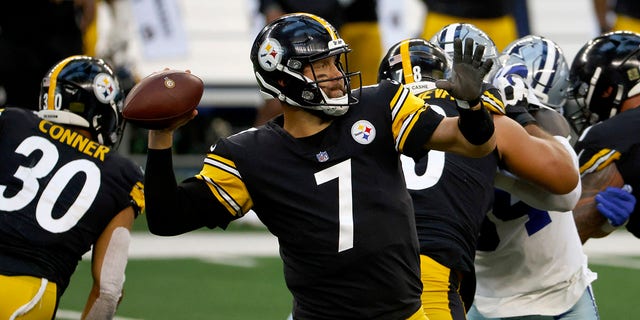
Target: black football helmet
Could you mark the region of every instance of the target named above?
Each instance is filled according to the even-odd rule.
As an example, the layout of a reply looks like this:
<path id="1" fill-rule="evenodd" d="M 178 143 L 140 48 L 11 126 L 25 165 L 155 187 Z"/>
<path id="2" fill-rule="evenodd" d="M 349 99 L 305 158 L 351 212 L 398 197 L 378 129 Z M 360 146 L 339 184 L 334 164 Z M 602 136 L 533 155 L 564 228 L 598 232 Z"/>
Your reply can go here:
<path id="1" fill-rule="evenodd" d="M 270 98 L 275 98 L 292 105 L 314 110 L 320 110 L 328 115 L 337 116 L 344 114 L 350 106 L 358 101 L 351 93 L 350 78 L 357 76 L 361 84 L 360 72 L 349 73 L 346 56 L 350 50 L 345 42 L 339 36 L 335 28 L 325 20 L 317 16 L 306 13 L 295 13 L 282 16 L 273 21 L 263 28 L 254 41 L 250 56 L 257 81 L 262 93 Z M 330 57 L 335 57 L 335 62 L 342 75 L 338 78 L 318 80 L 303 76 L 304 67 L 312 63 Z M 344 79 L 346 96 L 339 98 L 328 98 L 319 85 L 320 82 L 336 80 Z M 345 68 L 341 65 L 343 60 Z"/>
<path id="2" fill-rule="evenodd" d="M 378 74 L 378 81 L 385 79 L 395 80 L 405 85 L 426 81 L 433 81 L 447 77 L 450 71 L 450 63 L 448 55 L 440 47 L 421 38 L 413 38 L 400 41 L 392 46 L 383 58 L 380 64 Z"/>
<path id="3" fill-rule="evenodd" d="M 614 31 L 599 36 L 589 41 L 578 51 L 571 65 L 569 79 L 571 84 L 569 90 L 569 96 L 574 99 L 577 107 L 570 110 L 565 110 L 565 116 L 578 132 L 595 122 L 605 120 L 618 113 L 622 103 L 629 97 L 640 93 L 640 34 L 628 31 Z"/>
<path id="4" fill-rule="evenodd" d="M 61 61 L 49 70 L 42 81 L 40 93 L 39 108 L 39 116 L 47 120 L 62 124 L 75 126 L 88 129 L 96 141 L 107 146 L 114 147 L 119 143 L 124 127 L 124 120 L 122 116 L 122 111 L 124 100 L 124 94 L 112 69 L 104 60 L 91 57 L 78 55 L 69 57 Z"/>

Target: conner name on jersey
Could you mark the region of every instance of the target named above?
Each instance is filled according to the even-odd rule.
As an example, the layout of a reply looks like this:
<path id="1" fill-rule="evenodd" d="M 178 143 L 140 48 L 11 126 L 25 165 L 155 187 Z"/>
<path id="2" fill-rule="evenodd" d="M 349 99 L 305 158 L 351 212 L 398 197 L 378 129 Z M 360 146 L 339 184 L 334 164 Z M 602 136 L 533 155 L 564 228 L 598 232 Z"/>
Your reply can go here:
<path id="1" fill-rule="evenodd" d="M 79 150 L 83 153 L 103 161 L 106 154 L 110 151 L 109 147 L 100 144 L 72 130 L 45 120 L 41 120 L 38 126 L 40 131 L 46 134 L 55 140 L 59 141 Z"/>

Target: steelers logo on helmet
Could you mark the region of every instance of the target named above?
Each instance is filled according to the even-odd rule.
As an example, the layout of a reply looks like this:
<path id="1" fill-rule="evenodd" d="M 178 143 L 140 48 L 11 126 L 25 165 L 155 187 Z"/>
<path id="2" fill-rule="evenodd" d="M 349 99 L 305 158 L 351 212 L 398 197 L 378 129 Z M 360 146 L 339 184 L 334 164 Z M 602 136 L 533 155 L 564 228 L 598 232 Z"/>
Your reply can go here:
<path id="1" fill-rule="evenodd" d="M 114 100 L 119 91 L 117 87 L 117 84 L 113 78 L 109 75 L 105 73 L 99 73 L 94 79 L 94 85 L 93 87 L 95 96 L 98 100 L 103 103 L 108 103 Z"/>
<path id="2" fill-rule="evenodd" d="M 376 130 L 374 126 L 370 122 L 366 120 L 359 120 L 352 125 L 351 129 L 351 133 L 354 140 L 360 144 L 366 145 L 372 142 L 375 138 L 376 134 Z"/>
<path id="3" fill-rule="evenodd" d="M 271 38 L 267 38 L 261 45 L 259 51 L 259 56 L 258 58 L 260 66 L 266 71 L 272 71 L 276 69 L 277 65 L 281 62 L 282 58 L 282 54 L 283 50 L 279 42 L 275 39 Z"/>

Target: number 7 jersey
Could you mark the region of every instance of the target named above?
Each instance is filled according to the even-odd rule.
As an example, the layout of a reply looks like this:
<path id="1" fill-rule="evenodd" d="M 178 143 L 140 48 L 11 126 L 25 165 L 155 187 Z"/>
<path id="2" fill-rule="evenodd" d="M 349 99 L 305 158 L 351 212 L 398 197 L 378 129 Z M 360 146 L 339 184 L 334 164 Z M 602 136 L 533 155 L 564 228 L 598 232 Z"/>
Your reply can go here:
<path id="1" fill-rule="evenodd" d="M 345 115 L 335 118 L 329 127 L 311 137 L 295 139 L 282 128 L 282 116 L 255 130 L 249 130 L 219 141 L 210 151 L 198 178 L 207 182 L 212 196 L 225 205 L 229 215 L 239 216 L 251 208 L 278 239 L 287 285 L 294 297 L 294 317 L 302 319 L 401 319 L 410 317 L 420 306 L 421 285 L 419 272 L 418 245 L 411 201 L 403 179 L 398 150 L 423 152 L 422 147 L 442 118 L 424 105 L 423 101 L 395 83 L 384 81 L 377 86 L 364 87 L 359 104 L 351 107 Z M 201 214 L 211 216 L 210 210 Z"/>
<path id="2" fill-rule="evenodd" d="M 40 118 L 28 110 L 16 108 L 0 109 L 0 152 L 3 156 L 0 178 L 0 275 L 25 275 L 45 278 L 57 284 L 59 296 L 63 293 L 82 255 L 89 251 L 110 221 L 121 211 L 131 205 L 137 213 L 144 208 L 142 172 L 139 166 L 117 154 L 114 150 L 89 139 L 70 129 Z"/>

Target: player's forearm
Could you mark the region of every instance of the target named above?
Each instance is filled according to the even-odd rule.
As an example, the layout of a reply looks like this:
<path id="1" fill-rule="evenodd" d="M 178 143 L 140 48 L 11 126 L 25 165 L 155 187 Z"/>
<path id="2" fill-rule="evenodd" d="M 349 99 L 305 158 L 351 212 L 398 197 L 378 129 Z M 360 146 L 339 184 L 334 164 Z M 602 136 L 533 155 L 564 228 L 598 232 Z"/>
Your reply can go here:
<path id="1" fill-rule="evenodd" d="M 148 135 L 148 148 L 158 150 L 164 149 L 168 149 L 172 148 L 173 144 L 173 131 L 159 130 L 149 130 Z"/>
<path id="2" fill-rule="evenodd" d="M 606 219 L 597 211 L 595 200 L 591 197 L 582 197 L 573 211 L 574 220 L 581 240 L 583 244 L 590 238 L 598 238 L 605 235 L 602 231 L 601 227 L 606 223 Z"/>
<path id="3" fill-rule="evenodd" d="M 150 146 L 147 157 L 147 161 L 145 171 L 145 182 L 146 214 L 149 228 L 152 233 L 160 235 L 168 235 L 179 234 L 172 231 L 171 225 L 173 220 L 172 215 L 179 216 L 176 196 L 177 184 L 173 170 L 171 149 L 154 150 Z"/>
<path id="4" fill-rule="evenodd" d="M 542 210 L 563 212 L 572 210 L 576 204 L 581 194 L 581 185 L 577 184 L 576 188 L 567 194 L 555 194 L 542 187 L 504 171 L 500 170 L 496 176 L 494 182 L 496 187 L 507 191 L 516 196 L 524 202 L 533 207 Z"/>
<path id="5" fill-rule="evenodd" d="M 552 136 L 536 125 L 528 125 L 525 128 L 530 135 L 538 138 L 544 140 L 544 145 L 536 150 L 544 155 L 546 169 L 540 173 L 550 175 L 544 179 L 553 182 L 549 187 L 551 191 L 557 194 L 566 194 L 574 190 L 580 183 L 580 178 L 578 168 L 577 156 L 573 150 L 568 140 L 565 138 L 557 136 Z"/>

